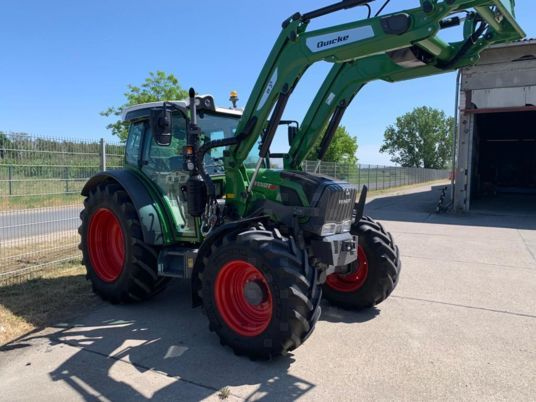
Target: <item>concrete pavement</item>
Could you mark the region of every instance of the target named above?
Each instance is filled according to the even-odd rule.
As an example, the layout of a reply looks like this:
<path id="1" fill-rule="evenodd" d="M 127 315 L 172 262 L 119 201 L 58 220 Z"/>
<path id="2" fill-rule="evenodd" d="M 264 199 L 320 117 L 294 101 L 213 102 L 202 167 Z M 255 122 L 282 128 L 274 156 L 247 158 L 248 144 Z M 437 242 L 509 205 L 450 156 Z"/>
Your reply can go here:
<path id="1" fill-rule="evenodd" d="M 236 356 L 227 348 L 221 347 L 216 336 L 208 331 L 207 321 L 200 311 L 191 309 L 187 283 L 175 283 L 164 293 L 144 304 L 127 306 L 105 306 L 73 322 L 57 325 L 13 343 L 0 353 L 0 401 L 57 400 L 218 400 L 219 389 L 229 387 L 231 400 L 379 400 L 534 400 L 536 391 L 536 216 L 473 214 L 465 216 L 432 214 L 440 189 L 423 188 L 369 201 L 366 213 L 380 218 L 399 244 L 403 260 L 403 270 L 399 286 L 388 300 L 369 312 L 352 313 L 325 305 L 314 335 L 290 357 L 268 362 L 254 362 Z"/>

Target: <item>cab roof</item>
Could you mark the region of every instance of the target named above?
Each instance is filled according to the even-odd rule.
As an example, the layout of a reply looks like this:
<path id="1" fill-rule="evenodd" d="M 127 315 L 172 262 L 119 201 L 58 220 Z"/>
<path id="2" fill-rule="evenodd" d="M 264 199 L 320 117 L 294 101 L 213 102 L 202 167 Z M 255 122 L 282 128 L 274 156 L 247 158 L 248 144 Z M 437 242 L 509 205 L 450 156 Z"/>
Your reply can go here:
<path id="1" fill-rule="evenodd" d="M 164 108 L 164 101 L 159 101 L 155 102 L 152 102 L 140 104 L 128 107 L 122 111 L 122 119 L 125 121 L 129 121 L 141 118 L 148 117 L 151 109 L 160 108 Z M 208 109 L 200 107 L 200 110 L 209 110 L 219 114 L 225 114 L 238 117 L 242 117 L 243 109 L 238 109 L 215 107 Z M 174 101 L 166 101 L 166 103 L 171 103 L 182 109 L 187 110 L 189 109 L 189 100 L 176 100 Z M 199 103 L 206 98 L 210 98 L 213 106 L 214 104 L 213 98 L 209 95 L 199 95 L 195 98 L 200 101 Z"/>

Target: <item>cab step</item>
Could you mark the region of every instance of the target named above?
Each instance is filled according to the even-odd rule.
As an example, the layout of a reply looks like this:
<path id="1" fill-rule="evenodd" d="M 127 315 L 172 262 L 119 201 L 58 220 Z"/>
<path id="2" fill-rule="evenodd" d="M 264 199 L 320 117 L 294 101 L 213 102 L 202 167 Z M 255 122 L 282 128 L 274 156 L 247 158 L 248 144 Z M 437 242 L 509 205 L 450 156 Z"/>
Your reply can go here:
<path id="1" fill-rule="evenodd" d="M 198 250 L 184 247 L 175 247 L 171 248 L 165 248 L 160 251 L 157 264 L 158 270 L 158 275 L 161 276 L 177 278 L 191 278 L 198 252 Z"/>

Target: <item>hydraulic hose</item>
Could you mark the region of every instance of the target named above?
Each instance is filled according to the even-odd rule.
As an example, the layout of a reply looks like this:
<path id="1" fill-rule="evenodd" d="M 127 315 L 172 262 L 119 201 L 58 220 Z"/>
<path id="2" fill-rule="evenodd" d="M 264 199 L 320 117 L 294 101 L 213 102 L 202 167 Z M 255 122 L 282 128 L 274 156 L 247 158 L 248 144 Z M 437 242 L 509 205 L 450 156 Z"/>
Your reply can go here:
<path id="1" fill-rule="evenodd" d="M 436 66 L 441 69 L 448 70 L 450 69 L 468 52 L 478 39 L 484 32 L 488 26 L 488 23 L 482 22 L 478 29 L 468 38 L 454 57 L 450 61 L 446 62 L 438 62 Z"/>

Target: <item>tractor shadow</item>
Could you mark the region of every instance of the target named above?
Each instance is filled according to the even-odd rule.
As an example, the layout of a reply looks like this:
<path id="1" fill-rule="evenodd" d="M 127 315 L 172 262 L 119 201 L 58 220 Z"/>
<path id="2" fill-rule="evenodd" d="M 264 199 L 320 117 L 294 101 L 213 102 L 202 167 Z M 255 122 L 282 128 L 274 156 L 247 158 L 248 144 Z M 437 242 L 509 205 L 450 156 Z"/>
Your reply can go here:
<path id="1" fill-rule="evenodd" d="M 15 352 L 45 342 L 49 351 L 60 350 L 52 370 L 47 372 L 53 382 L 61 386 L 67 386 L 85 400 L 96 400 L 95 395 L 110 400 L 197 400 L 217 396 L 222 389 L 229 387 L 231 396 L 251 400 L 281 401 L 294 400 L 309 393 L 317 384 L 289 373 L 290 369 L 295 360 L 292 355 L 268 361 L 252 361 L 247 358 L 235 356 L 230 348 L 221 346 L 217 336 L 209 331 L 207 319 L 199 309 L 191 309 L 190 287 L 188 282 L 175 281 L 163 292 L 148 302 L 131 305 L 110 305 L 103 303 L 89 292 L 88 285 L 83 276 L 70 278 L 37 279 L 30 283 L 18 284 L 4 290 L 11 296 L 4 299 L 10 309 L 40 327 L 15 341 L 0 348 L 1 352 Z M 78 318 L 67 319 L 64 312 L 74 317 L 74 310 L 66 310 L 54 305 L 62 314 L 51 319 L 65 320 L 43 330 L 52 323 L 41 320 L 40 311 L 31 300 L 23 303 L 18 299 L 31 290 L 36 291 L 38 286 L 41 293 L 53 292 L 72 288 L 81 292 L 70 304 L 78 306 Z M 381 310 L 375 308 L 357 312 L 344 310 L 331 305 L 323 300 L 321 322 L 353 324 L 366 322 L 378 316 Z M 57 302 L 65 307 L 68 303 L 67 296 Z M 71 351 L 65 358 L 61 351 L 66 348 Z M 80 311 L 81 302 L 87 304 Z"/>
<path id="2" fill-rule="evenodd" d="M 80 350 L 64 361 L 50 373 L 51 379 L 68 385 L 85 400 L 96 400 L 95 395 L 108 400 L 134 401 L 153 400 L 197 400 L 216 396 L 222 389 L 229 387 L 232 396 L 249 400 L 295 400 L 313 389 L 316 385 L 288 373 L 294 359 L 292 355 L 268 361 L 252 361 L 248 358 L 235 356 L 229 347 L 221 347 L 217 335 L 208 331 L 208 321 L 198 308 L 192 310 L 189 283 L 173 281 L 167 290 L 148 302 L 136 305 L 107 305 L 72 323 L 55 325 L 56 332 L 45 337 L 51 348 L 70 346 Z M 44 337 L 36 335 L 20 339 L 21 343 Z"/>
<path id="3" fill-rule="evenodd" d="M 368 322 L 374 319 L 380 315 L 381 310 L 375 307 L 370 308 L 359 311 L 346 310 L 332 305 L 325 300 L 322 300 L 321 309 L 322 307 L 322 313 L 320 317 L 320 321 L 324 321 L 332 323 L 338 323 L 355 324 Z"/>
<path id="4" fill-rule="evenodd" d="M 491 227 L 530 230 L 536 230 L 536 210 L 534 206 L 536 202 L 536 195 L 501 194 L 491 197 L 474 200 L 471 211 L 467 213 L 456 213 L 452 212 L 439 214 L 435 211 L 443 189 L 447 186 L 447 204 L 450 199 L 450 186 L 438 185 L 424 191 L 383 196 L 370 200 L 365 207 L 365 214 L 377 220 L 448 225 Z"/>

